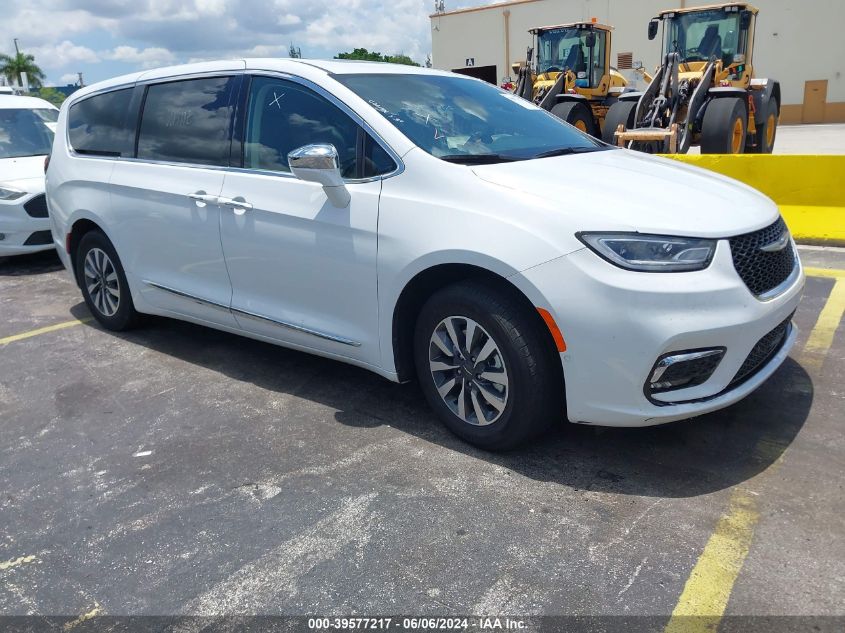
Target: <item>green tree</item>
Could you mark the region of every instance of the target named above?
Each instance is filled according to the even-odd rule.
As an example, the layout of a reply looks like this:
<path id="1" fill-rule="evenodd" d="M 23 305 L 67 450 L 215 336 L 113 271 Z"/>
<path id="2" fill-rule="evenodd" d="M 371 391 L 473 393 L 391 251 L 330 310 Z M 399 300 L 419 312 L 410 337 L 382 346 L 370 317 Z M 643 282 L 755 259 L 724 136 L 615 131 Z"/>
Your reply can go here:
<path id="1" fill-rule="evenodd" d="M 353 51 L 340 53 L 334 59 L 344 59 L 368 61 L 384 62 L 402 64 L 407 65 L 420 66 L 408 56 L 403 54 L 391 55 L 383 55 L 378 52 L 371 52 L 364 48 L 355 48 Z"/>
<path id="2" fill-rule="evenodd" d="M 400 53 L 401 54 L 391 55 L 385 56 L 384 61 L 391 63 L 407 65 L 412 66 L 419 66 L 421 65 L 415 62 L 408 56 Z"/>
<path id="3" fill-rule="evenodd" d="M 38 97 L 47 101 L 48 101 L 59 108 L 66 98 L 65 94 L 52 87 L 42 87 L 37 93 Z"/>
<path id="4" fill-rule="evenodd" d="M 0 74 L 2 74 L 12 83 L 16 83 L 22 86 L 21 77 L 21 73 L 26 71 L 30 88 L 36 90 L 40 88 L 45 78 L 44 73 L 36 63 L 33 55 L 18 52 L 14 56 L 0 54 Z"/>

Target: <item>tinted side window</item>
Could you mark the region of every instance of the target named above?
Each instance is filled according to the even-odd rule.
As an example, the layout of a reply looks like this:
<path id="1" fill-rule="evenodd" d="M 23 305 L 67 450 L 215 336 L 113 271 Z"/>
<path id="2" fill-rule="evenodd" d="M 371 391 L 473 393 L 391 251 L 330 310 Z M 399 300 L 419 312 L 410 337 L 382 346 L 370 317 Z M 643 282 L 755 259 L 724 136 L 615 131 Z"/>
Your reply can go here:
<path id="1" fill-rule="evenodd" d="M 68 132 L 71 146 L 77 153 L 110 156 L 131 155 L 135 132 L 124 125 L 132 95 L 132 88 L 128 88 L 93 96 L 74 104 L 70 108 L 68 118 Z"/>
<path id="2" fill-rule="evenodd" d="M 395 162 L 385 150 L 370 136 L 366 135 L 365 139 L 363 167 L 362 177 L 368 178 L 386 174 L 395 170 L 397 166 Z"/>
<path id="3" fill-rule="evenodd" d="M 357 142 L 359 126 L 339 108 L 307 88 L 295 83 L 268 77 L 254 77 L 251 82 L 244 145 L 244 168 L 289 172 L 287 157 L 289 152 L 308 144 L 327 143 L 334 145 L 339 155 L 341 172 L 345 178 L 357 178 Z"/>
<path id="4" fill-rule="evenodd" d="M 232 94 L 236 80 L 232 77 L 215 77 L 149 85 L 143 108 L 138 140 L 137 157 L 143 159 L 227 166 L 229 158 L 229 137 L 232 113 Z"/>

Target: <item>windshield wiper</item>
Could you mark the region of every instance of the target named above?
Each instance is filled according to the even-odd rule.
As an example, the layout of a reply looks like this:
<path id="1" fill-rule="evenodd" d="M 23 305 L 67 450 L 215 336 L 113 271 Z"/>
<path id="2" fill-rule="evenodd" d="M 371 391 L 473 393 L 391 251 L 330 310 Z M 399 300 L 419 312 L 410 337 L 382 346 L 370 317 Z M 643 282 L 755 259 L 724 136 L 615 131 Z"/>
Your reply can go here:
<path id="1" fill-rule="evenodd" d="M 503 162 L 510 162 L 524 160 L 517 157 L 491 153 L 483 154 L 461 154 L 438 156 L 441 160 L 452 163 L 469 165 L 480 164 L 491 164 Z"/>
<path id="2" fill-rule="evenodd" d="M 594 146 L 590 147 L 565 147 L 544 151 L 536 154 L 531 157 L 533 159 L 558 156 L 586 153 L 611 149 L 609 146 Z"/>

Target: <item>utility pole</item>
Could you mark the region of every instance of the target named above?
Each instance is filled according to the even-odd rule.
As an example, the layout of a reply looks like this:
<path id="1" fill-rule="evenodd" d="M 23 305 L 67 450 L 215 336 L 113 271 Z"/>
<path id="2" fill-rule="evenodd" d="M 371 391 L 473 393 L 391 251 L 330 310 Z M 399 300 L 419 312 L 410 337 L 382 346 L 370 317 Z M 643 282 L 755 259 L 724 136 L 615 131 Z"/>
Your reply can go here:
<path id="1" fill-rule="evenodd" d="M 20 55 L 20 52 L 18 44 L 18 38 L 14 38 L 14 44 L 17 56 L 18 55 Z"/>
<path id="2" fill-rule="evenodd" d="M 77 73 L 78 77 L 78 84 L 80 88 L 84 87 L 83 75 L 82 71 Z"/>

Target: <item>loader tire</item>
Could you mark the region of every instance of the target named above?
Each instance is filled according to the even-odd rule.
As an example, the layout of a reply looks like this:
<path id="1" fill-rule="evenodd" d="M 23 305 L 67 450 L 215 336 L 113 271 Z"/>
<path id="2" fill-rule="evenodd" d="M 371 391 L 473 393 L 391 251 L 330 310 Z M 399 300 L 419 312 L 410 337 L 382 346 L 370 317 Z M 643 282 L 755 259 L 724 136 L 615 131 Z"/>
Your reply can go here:
<path id="1" fill-rule="evenodd" d="M 747 117 L 745 105 L 741 99 L 725 97 L 713 100 L 707 107 L 703 119 L 700 145 L 702 154 L 737 154 L 744 153 L 746 143 Z"/>
<path id="2" fill-rule="evenodd" d="M 774 99 L 770 99 L 765 104 L 759 113 L 759 117 L 757 120 L 756 147 L 746 149 L 750 152 L 765 154 L 771 154 L 773 150 L 777 129 L 778 121 L 778 107 L 777 103 Z"/>
<path id="3" fill-rule="evenodd" d="M 607 143 L 612 145 L 616 145 L 615 133 L 619 125 L 622 124 L 626 130 L 633 128 L 635 124 L 635 114 L 637 102 L 633 101 L 618 101 L 610 107 L 605 117 L 602 135 L 602 140 Z"/>
<path id="4" fill-rule="evenodd" d="M 596 136 L 596 132 L 591 109 L 587 105 L 577 102 L 565 102 L 554 105 L 550 111 L 554 115 L 585 133 Z"/>

